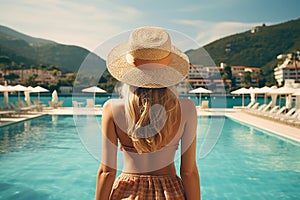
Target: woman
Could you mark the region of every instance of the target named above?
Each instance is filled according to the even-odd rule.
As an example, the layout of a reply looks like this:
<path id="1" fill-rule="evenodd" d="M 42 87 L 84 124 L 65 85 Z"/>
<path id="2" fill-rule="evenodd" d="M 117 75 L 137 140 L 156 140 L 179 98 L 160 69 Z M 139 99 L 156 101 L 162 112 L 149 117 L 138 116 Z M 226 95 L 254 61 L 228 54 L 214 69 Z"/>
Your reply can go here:
<path id="1" fill-rule="evenodd" d="M 200 199 L 200 181 L 195 159 L 196 149 L 196 139 L 197 117 L 194 104 L 189 99 L 180 99 L 174 94 L 172 87 L 183 80 L 189 71 L 189 60 L 185 54 L 172 45 L 169 34 L 161 28 L 155 27 L 142 27 L 133 31 L 127 43 L 121 44 L 111 50 L 107 60 L 107 66 L 111 75 L 126 85 L 122 100 L 110 100 L 104 106 L 102 120 L 102 159 L 98 172 L 96 190 L 96 199 L 182 199 L 195 200 Z M 121 174 L 115 181 L 116 171 L 116 159 L 118 143 L 124 155 L 124 166 Z M 181 154 L 180 179 L 174 165 L 175 153 L 180 145 Z"/>

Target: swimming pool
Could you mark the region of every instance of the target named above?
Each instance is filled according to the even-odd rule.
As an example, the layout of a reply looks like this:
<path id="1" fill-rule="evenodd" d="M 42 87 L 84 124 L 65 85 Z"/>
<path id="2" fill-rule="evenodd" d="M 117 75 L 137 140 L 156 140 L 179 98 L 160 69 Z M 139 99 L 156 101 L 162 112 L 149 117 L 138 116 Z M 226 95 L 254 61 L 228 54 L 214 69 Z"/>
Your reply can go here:
<path id="1" fill-rule="evenodd" d="M 232 108 L 235 106 L 241 106 L 242 104 L 242 96 L 229 96 L 231 95 L 224 96 L 212 95 L 214 94 L 210 95 L 202 95 L 201 101 L 202 100 L 208 100 L 209 102 L 209 106 L 212 108 Z M 86 103 L 86 99 L 89 98 L 93 98 L 91 94 L 90 93 L 91 96 L 74 97 L 70 95 L 59 95 L 59 100 L 63 100 L 63 107 L 72 107 L 72 102 L 73 98 L 78 101 L 82 103 L 85 107 Z M 101 94 L 96 96 L 95 103 L 97 105 L 103 105 L 107 100 L 111 98 L 111 94 Z M 199 99 L 198 95 L 192 94 L 188 95 L 182 95 L 179 97 L 186 98 L 187 98 L 193 101 L 195 105 L 200 105 L 199 103 Z M 51 101 L 52 97 L 52 96 L 48 94 L 49 95 L 42 95 L 39 99 L 40 102 L 48 106 L 49 106 L 49 101 Z M 16 102 L 19 100 L 24 100 L 24 96 L 19 97 L 18 95 L 10 95 L 9 98 L 9 102 Z M 277 98 L 277 105 L 285 106 L 285 99 L 281 99 Z M 244 97 L 244 104 L 247 105 L 249 104 L 251 99 L 249 95 L 248 95 Z M 264 102 L 264 96 L 260 96 L 256 98 L 256 101 L 263 105 Z M 38 100 L 38 97 L 32 94 L 31 99 L 31 101 L 36 100 Z M 3 102 L 3 95 L 0 95 L 0 102 Z M 267 103 L 271 100 L 269 96 Z M 293 104 L 295 103 L 294 101 Z"/>
<path id="2" fill-rule="evenodd" d="M 73 120 L 73 116 L 45 116 L 0 128 L 0 199 L 90 199 L 94 199 L 95 177 L 99 162 L 88 153 L 82 144 Z M 211 124 L 216 121 L 223 120 L 224 124 L 220 138 L 210 153 L 205 157 L 197 160 L 201 177 L 201 190 L 203 199 L 296 199 L 300 197 L 300 147 L 298 143 L 287 140 L 281 140 L 269 134 L 256 129 L 236 122 L 228 118 L 218 117 L 199 117 L 198 138 L 198 148 L 202 145 L 203 140 L 207 137 L 207 133 L 215 131 Z"/>

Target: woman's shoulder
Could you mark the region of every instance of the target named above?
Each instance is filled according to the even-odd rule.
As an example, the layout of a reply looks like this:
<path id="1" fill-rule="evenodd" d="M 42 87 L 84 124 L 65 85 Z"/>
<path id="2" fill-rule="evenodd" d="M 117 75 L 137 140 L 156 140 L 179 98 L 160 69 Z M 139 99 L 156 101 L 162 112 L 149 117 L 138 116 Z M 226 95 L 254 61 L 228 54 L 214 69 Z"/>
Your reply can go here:
<path id="1" fill-rule="evenodd" d="M 187 117 L 192 116 L 193 112 L 195 115 L 196 111 L 196 107 L 194 103 L 194 102 L 189 99 L 184 98 L 180 98 L 179 100 L 180 106 L 183 116 Z"/>
<path id="2" fill-rule="evenodd" d="M 196 108 L 194 102 L 189 99 L 185 98 L 179 98 L 180 107 L 181 106 L 182 106 L 186 108 Z"/>
<path id="3" fill-rule="evenodd" d="M 124 101 L 120 99 L 112 99 L 108 100 L 104 103 L 103 108 L 103 114 L 113 113 L 118 112 L 124 110 Z"/>
<path id="4" fill-rule="evenodd" d="M 103 109 L 112 109 L 114 107 L 124 106 L 124 100 L 120 99 L 110 99 L 106 101 L 103 106 Z"/>

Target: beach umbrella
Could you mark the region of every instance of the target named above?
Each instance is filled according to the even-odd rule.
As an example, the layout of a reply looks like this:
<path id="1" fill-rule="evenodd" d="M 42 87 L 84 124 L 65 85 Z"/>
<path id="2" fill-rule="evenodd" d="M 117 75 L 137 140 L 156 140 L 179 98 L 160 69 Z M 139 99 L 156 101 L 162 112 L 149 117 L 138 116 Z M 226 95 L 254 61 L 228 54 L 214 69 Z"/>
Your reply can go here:
<path id="1" fill-rule="evenodd" d="M 243 95 L 242 96 L 242 105 L 244 108 L 244 95 L 246 94 L 250 94 L 250 89 L 248 89 L 243 87 L 241 88 L 240 88 L 231 92 L 231 94 Z"/>
<path id="2" fill-rule="evenodd" d="M 269 94 L 274 95 L 285 95 L 286 97 L 287 106 L 291 106 L 288 104 L 291 104 L 292 99 L 291 97 L 289 98 L 288 96 L 293 94 L 297 91 L 296 89 L 291 87 L 283 86 L 284 87 L 276 88 L 275 88 L 269 91 Z M 279 100 L 279 105 L 281 105 L 281 97 Z"/>
<path id="3" fill-rule="evenodd" d="M 31 90 L 26 87 L 22 85 L 18 84 L 19 85 L 11 86 L 13 87 L 15 91 L 28 91 Z"/>
<path id="4" fill-rule="evenodd" d="M 22 85 L 18 84 L 19 85 L 12 86 L 14 90 L 18 92 L 18 98 L 20 101 L 20 92 L 24 92 L 25 95 L 25 91 L 29 91 L 30 90 L 26 87 Z"/>
<path id="5" fill-rule="evenodd" d="M 52 94 L 52 101 L 51 99 L 52 103 L 57 104 L 58 102 L 58 95 L 56 90 L 54 90 Z"/>
<path id="6" fill-rule="evenodd" d="M 272 88 L 267 86 L 265 86 L 261 88 L 257 88 L 257 94 L 264 94 L 264 102 L 266 105 L 267 101 L 267 96 L 269 91 L 273 89 Z"/>
<path id="7" fill-rule="evenodd" d="M 81 90 L 83 91 L 81 92 L 92 93 L 94 94 L 94 101 L 95 99 L 96 93 L 106 93 L 106 91 L 96 86 L 91 86 L 93 87 L 89 87 Z"/>
<path id="8" fill-rule="evenodd" d="M 255 99 L 257 92 L 256 94 L 256 90 L 258 90 L 258 88 L 254 88 L 250 87 L 249 89 L 250 97 L 250 102 L 252 103 L 256 102 L 256 97 Z"/>
<path id="9" fill-rule="evenodd" d="M 296 89 L 295 93 L 291 94 L 294 96 L 296 96 L 296 99 L 295 108 L 300 109 L 300 89 L 298 89 L 300 88 Z"/>
<path id="10" fill-rule="evenodd" d="M 296 96 L 300 96 L 300 88 L 296 88 L 298 89 L 295 89 L 295 92 L 291 95 Z"/>
<path id="11" fill-rule="evenodd" d="M 201 87 L 194 89 L 189 91 L 189 93 L 199 94 L 199 106 L 201 103 L 201 94 L 208 94 L 212 93 L 212 91 Z"/>
<path id="12" fill-rule="evenodd" d="M 283 95 L 292 94 L 298 91 L 294 88 L 290 87 L 283 86 L 285 87 L 282 87 L 270 90 L 268 93 L 271 94 Z"/>
<path id="13" fill-rule="evenodd" d="M 28 88 L 30 89 L 30 92 L 34 93 L 38 93 L 38 100 L 40 100 L 40 93 L 43 92 L 49 92 L 49 90 L 40 86 L 33 87 L 29 86 Z"/>
<path id="14" fill-rule="evenodd" d="M 24 91 L 24 94 L 25 98 L 24 98 L 27 104 L 27 105 L 31 105 L 30 96 L 30 91 Z"/>
<path id="15" fill-rule="evenodd" d="M 293 102 L 292 96 L 293 95 L 289 94 L 286 96 L 286 108 L 290 109 L 292 106 L 292 100 Z"/>
<path id="16" fill-rule="evenodd" d="M 7 85 L 3 86 L 1 84 L 0 91 L 1 92 L 3 92 L 4 98 L 4 103 L 6 103 L 6 105 L 9 101 L 9 97 L 8 93 L 10 92 L 14 92 L 16 91 L 13 86 L 8 85 L 7 87 Z"/>

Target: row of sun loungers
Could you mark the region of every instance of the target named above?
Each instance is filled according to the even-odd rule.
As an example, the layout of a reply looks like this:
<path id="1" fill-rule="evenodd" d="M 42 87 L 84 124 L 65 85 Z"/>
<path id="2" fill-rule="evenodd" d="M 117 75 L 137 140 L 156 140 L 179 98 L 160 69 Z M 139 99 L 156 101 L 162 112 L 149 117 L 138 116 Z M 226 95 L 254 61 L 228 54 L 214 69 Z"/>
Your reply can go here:
<path id="1" fill-rule="evenodd" d="M 255 103 L 251 106 L 243 110 L 245 111 L 245 112 L 256 115 L 262 117 L 267 118 L 292 125 L 299 126 L 300 126 L 300 109 L 292 108 L 288 108 L 284 106 L 283 107 L 277 106 L 275 106 L 271 107 L 272 103 L 271 101 L 269 104 L 265 104 L 259 105 L 259 103 Z"/>
<path id="2" fill-rule="evenodd" d="M 2 116 L 3 117 L 10 117 L 13 115 L 20 116 L 18 115 L 29 113 L 27 112 L 34 111 L 42 111 L 43 107 L 39 102 L 34 102 L 34 104 L 32 104 L 28 105 L 25 101 L 20 101 L 22 100 L 15 102 L 10 102 L 6 104 L 2 103 L 0 106 L 0 120 Z"/>

